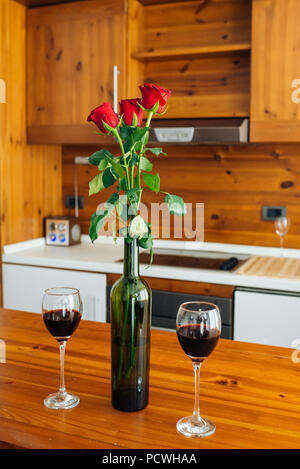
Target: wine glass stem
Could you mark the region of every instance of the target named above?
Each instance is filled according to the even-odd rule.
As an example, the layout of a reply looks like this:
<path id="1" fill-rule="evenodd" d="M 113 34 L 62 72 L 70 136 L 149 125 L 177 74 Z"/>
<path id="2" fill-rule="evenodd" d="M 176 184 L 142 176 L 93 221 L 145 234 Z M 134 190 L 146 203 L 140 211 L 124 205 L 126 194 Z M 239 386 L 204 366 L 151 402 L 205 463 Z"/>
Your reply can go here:
<path id="1" fill-rule="evenodd" d="M 66 391 L 64 377 L 64 361 L 65 355 L 66 341 L 63 341 L 59 343 L 60 355 L 60 379 L 59 394 L 64 395 L 65 395 Z"/>
<path id="2" fill-rule="evenodd" d="M 280 257 L 283 257 L 283 245 L 284 237 L 282 234 L 280 237 Z"/>
<path id="3" fill-rule="evenodd" d="M 200 370 L 202 362 L 193 362 L 195 379 L 195 399 L 194 406 L 193 419 L 194 423 L 198 424 L 202 424 L 203 423 L 202 419 L 200 415 L 199 404 L 199 394 L 200 374 Z"/>

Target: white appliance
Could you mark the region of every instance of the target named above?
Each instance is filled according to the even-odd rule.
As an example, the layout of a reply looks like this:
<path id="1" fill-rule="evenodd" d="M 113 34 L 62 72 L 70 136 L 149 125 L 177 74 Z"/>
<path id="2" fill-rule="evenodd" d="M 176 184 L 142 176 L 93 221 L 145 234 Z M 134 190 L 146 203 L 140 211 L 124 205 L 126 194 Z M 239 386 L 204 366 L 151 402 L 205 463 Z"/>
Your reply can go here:
<path id="1" fill-rule="evenodd" d="M 4 308 L 40 313 L 43 293 L 45 289 L 58 286 L 68 286 L 78 288 L 81 294 L 83 305 L 83 314 L 82 319 L 95 321 L 106 322 L 106 275 L 102 274 L 78 271 L 11 264 L 3 264 L 3 300 Z"/>
<path id="2" fill-rule="evenodd" d="M 234 295 L 234 330 L 233 334 L 234 340 L 263 344 L 295 348 L 294 345 L 300 338 L 300 294 L 266 290 L 258 290 L 243 288 L 236 288 Z"/>

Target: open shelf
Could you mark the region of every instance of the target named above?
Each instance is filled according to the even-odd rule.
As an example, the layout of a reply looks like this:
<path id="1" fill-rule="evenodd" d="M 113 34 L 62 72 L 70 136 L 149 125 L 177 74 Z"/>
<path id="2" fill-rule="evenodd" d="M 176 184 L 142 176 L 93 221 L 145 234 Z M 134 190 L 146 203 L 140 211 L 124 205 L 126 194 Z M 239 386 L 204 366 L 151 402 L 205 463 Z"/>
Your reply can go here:
<path id="1" fill-rule="evenodd" d="M 206 55 L 227 53 L 241 51 L 246 51 L 251 49 L 251 45 L 250 42 L 242 42 L 244 43 L 226 44 L 216 44 L 194 47 L 169 48 L 167 49 L 157 49 L 133 53 L 132 58 L 142 61 L 163 59 L 166 58 L 171 58 L 175 59 L 177 58 L 199 56 Z"/>

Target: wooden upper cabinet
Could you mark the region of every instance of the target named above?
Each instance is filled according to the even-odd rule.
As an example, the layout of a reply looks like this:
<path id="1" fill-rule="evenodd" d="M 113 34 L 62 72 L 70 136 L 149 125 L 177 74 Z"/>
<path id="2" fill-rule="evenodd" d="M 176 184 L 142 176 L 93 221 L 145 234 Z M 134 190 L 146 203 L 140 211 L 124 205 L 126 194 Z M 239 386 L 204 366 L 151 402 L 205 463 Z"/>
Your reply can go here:
<path id="1" fill-rule="evenodd" d="M 252 49 L 251 72 L 251 110 L 250 141 L 255 142 L 300 142 L 300 105 L 299 101 L 300 75 L 300 31 L 299 27 L 300 7 L 300 0 L 252 0 Z"/>
<path id="2" fill-rule="evenodd" d="M 99 137 L 94 134 L 92 124 L 85 122 L 91 110 L 105 101 L 113 103 L 116 90 L 114 86 L 113 72 L 115 64 L 119 69 L 118 82 L 118 100 L 126 96 L 126 69 L 127 49 L 126 40 L 127 16 L 125 0 L 90 0 L 38 8 L 28 10 L 27 27 L 27 134 L 29 143 L 95 143 Z"/>
<path id="3" fill-rule="evenodd" d="M 251 0 L 194 0 L 143 6 L 143 21 L 139 20 L 136 27 L 142 29 L 142 39 L 132 43 L 131 59 L 142 63 L 144 80 L 158 84 L 171 90 L 173 95 L 168 104 L 168 112 L 162 118 L 232 117 L 250 115 L 250 59 L 251 37 Z M 130 0 L 129 7 L 133 5 L 136 0 Z"/>

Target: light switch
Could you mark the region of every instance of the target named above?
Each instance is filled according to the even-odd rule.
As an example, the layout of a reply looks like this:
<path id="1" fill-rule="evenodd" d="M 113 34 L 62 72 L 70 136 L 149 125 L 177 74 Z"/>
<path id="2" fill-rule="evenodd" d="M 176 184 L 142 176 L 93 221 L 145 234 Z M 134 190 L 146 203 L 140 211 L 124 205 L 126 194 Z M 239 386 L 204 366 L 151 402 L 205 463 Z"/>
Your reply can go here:
<path id="1" fill-rule="evenodd" d="M 4 80 L 2 79 L 0 79 L 0 103 L 6 103 L 6 85 Z"/>

